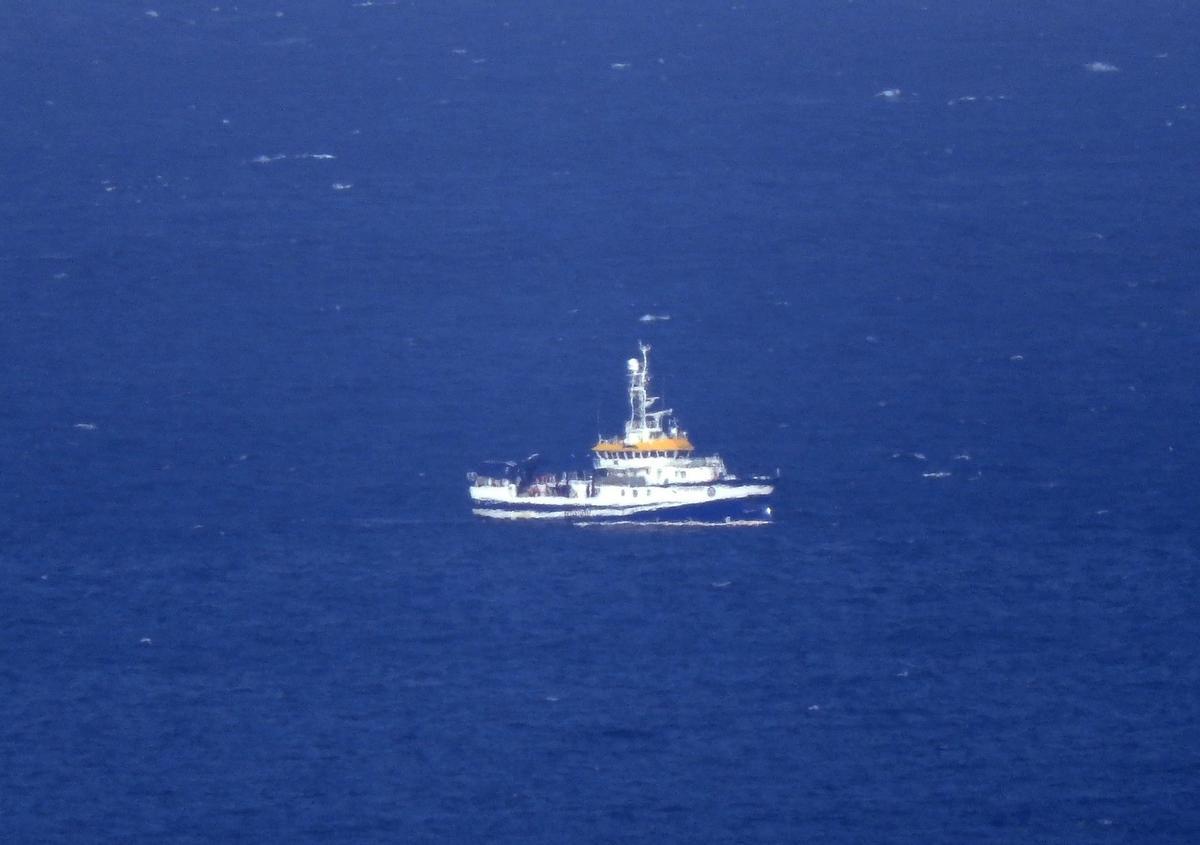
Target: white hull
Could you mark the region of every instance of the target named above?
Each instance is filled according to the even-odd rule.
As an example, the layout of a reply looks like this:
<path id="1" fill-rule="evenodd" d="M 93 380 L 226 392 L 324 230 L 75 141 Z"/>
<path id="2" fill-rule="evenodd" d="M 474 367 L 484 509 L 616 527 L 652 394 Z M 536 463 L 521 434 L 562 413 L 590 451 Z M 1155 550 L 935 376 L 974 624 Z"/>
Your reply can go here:
<path id="1" fill-rule="evenodd" d="M 597 486 L 592 496 L 537 496 L 517 495 L 516 487 L 471 487 L 473 511 L 478 516 L 506 520 L 541 519 L 658 521 L 677 519 L 684 521 L 698 519 L 760 522 L 769 518 L 770 510 L 759 501 L 773 494 L 774 486 L 764 483 L 719 483 L 706 486 L 671 487 L 639 487 Z"/>

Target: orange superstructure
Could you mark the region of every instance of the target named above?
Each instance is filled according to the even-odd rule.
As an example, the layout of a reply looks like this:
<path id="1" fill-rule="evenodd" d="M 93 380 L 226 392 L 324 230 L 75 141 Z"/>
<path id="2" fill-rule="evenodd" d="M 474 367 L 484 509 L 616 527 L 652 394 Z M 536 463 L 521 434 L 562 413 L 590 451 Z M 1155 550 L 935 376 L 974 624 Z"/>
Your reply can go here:
<path id="1" fill-rule="evenodd" d="M 632 452 L 643 454 L 651 452 L 689 452 L 694 450 L 693 444 L 685 437 L 663 437 L 646 440 L 633 444 L 628 444 L 618 439 L 601 440 L 591 450 L 598 453 L 609 453 Z"/>

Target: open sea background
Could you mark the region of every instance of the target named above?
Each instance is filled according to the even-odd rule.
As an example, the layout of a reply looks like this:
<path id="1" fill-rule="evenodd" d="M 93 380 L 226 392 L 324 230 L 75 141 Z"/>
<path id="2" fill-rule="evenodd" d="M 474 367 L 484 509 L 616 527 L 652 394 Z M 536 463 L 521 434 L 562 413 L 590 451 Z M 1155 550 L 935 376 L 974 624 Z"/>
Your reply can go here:
<path id="1" fill-rule="evenodd" d="M 1200 633 L 1197 531 L 1200 12 L 1192 2 L 547 2 L 14 2 L 0 10 L 0 834 L 2 842 L 1200 842 Z M 697 442 L 744 472 L 782 470 L 776 525 L 757 529 L 599 529 L 473 522 L 462 475 L 480 460 L 541 452 L 550 464 L 582 460 L 596 432 L 615 432 L 626 414 L 623 365 L 640 339 L 653 343 L 657 384 Z"/>

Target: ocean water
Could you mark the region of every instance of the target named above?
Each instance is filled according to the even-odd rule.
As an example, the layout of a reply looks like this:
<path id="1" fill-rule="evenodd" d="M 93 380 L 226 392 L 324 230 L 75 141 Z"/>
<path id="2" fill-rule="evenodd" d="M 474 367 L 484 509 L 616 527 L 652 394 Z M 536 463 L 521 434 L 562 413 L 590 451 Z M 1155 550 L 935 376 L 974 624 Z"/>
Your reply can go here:
<path id="1" fill-rule="evenodd" d="M 80 2 L 7 4 L 0 30 L 0 840 L 7 842 L 1195 842 L 1200 836 L 1200 642 L 1196 471 L 1200 220 L 1200 16 L 1192 3 L 640 2 Z M 639 339 L 653 343 L 656 383 L 697 442 L 743 472 L 781 470 L 775 525 L 753 529 L 610 529 L 478 523 L 470 517 L 463 473 L 481 460 L 541 453 L 550 465 L 581 461 L 595 434 L 617 431 L 626 411 L 622 372 Z"/>

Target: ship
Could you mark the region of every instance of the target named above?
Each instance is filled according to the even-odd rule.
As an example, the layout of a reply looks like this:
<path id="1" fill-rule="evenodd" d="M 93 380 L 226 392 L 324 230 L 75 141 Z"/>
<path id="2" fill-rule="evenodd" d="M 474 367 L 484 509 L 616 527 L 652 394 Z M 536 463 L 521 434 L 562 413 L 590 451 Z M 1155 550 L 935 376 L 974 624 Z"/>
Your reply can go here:
<path id="1" fill-rule="evenodd" d="M 640 357 L 626 362 L 630 411 L 623 435 L 607 438 L 600 436 L 591 450 L 591 472 L 541 472 L 536 454 L 523 460 L 489 461 L 467 475 L 472 511 L 478 517 L 499 520 L 568 520 L 578 524 L 623 523 L 762 525 L 772 521 L 771 499 L 777 476 L 754 476 L 743 479 L 729 472 L 719 454 L 702 455 L 698 452 L 671 409 L 659 409 L 660 397 L 650 395 L 649 345 L 638 343 Z"/>

